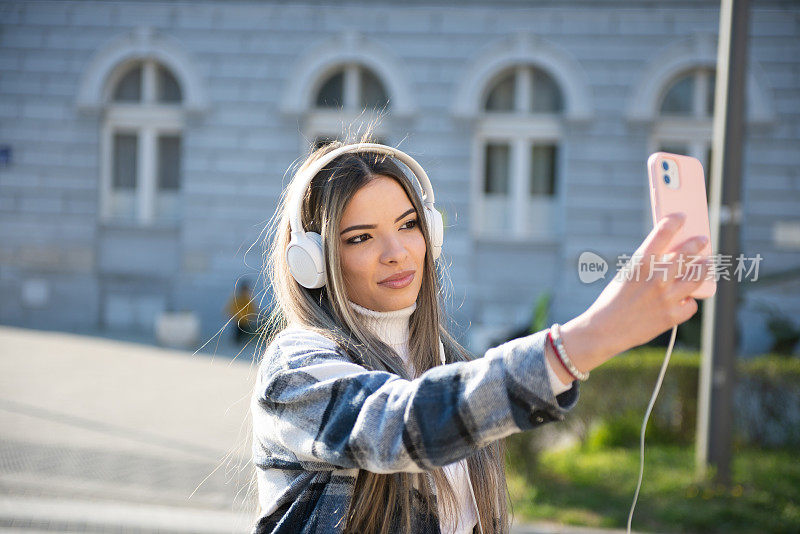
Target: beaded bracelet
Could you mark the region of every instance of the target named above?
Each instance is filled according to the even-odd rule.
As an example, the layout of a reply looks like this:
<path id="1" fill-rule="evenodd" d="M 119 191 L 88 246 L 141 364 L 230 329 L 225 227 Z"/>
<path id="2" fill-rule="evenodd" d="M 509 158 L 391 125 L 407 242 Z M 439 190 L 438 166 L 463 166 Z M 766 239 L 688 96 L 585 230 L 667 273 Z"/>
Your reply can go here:
<path id="1" fill-rule="evenodd" d="M 561 366 L 568 374 L 572 380 L 577 380 L 577 378 L 567 367 L 563 360 L 559 354 L 557 349 L 553 341 L 550 331 L 548 331 L 546 337 L 550 347 L 555 355 Z"/>
<path id="2" fill-rule="evenodd" d="M 582 381 L 586 381 L 589 377 L 590 373 L 588 372 L 584 373 L 578 370 L 574 364 L 569 358 L 566 353 L 560 333 L 559 323 L 554 323 L 551 327 L 547 334 L 553 348 L 558 358 L 571 375 L 576 379 Z"/>

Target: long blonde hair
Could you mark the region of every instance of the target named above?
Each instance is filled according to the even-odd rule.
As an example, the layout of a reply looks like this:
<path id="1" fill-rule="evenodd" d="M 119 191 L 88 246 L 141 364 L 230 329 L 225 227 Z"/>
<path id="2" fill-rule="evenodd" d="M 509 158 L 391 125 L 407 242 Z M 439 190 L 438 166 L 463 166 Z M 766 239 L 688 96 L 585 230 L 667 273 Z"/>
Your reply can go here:
<path id="1" fill-rule="evenodd" d="M 391 177 L 402 186 L 417 212 L 420 222 L 424 222 L 422 203 L 414 185 L 403 171 L 391 158 L 373 153 L 349 153 L 338 157 L 317 174 L 303 193 L 301 220 L 304 230 L 321 233 L 324 242 L 327 283 L 320 289 L 306 289 L 295 281 L 288 270 L 286 247 L 290 239 L 287 201 L 296 184 L 293 180 L 284 192 L 274 218 L 265 253 L 265 273 L 273 290 L 275 303 L 260 340 L 266 345 L 289 323 L 295 323 L 329 337 L 357 363 L 369 369 L 387 371 L 408 379 L 413 379 L 399 355 L 366 328 L 348 303 L 340 261 L 339 226 L 347 202 L 367 182 L 379 175 Z M 403 473 L 380 474 L 363 470 L 359 471 L 345 529 L 349 532 L 385 534 L 397 526 L 391 522 L 398 519 L 403 531 L 409 531 L 412 525 L 411 510 L 416 491 L 427 514 L 437 516 L 432 488 L 426 474 L 430 474 L 445 516 L 454 523 L 459 514 L 455 493 L 440 467 L 426 473 Z M 428 252 L 425 257 L 424 273 L 416 309 L 410 318 L 409 359 L 420 374 L 439 364 L 439 341 L 441 337 L 448 363 L 472 360 L 471 356 L 446 329 L 439 289 L 444 276 Z M 496 441 L 468 456 L 467 461 L 484 533 L 507 533 L 508 527 L 503 443 Z M 343 145 L 339 140 L 321 146 L 310 154 L 295 174 L 323 155 Z M 419 224 L 429 252 L 430 238 L 426 224 Z M 360 141 L 371 142 L 367 132 Z"/>

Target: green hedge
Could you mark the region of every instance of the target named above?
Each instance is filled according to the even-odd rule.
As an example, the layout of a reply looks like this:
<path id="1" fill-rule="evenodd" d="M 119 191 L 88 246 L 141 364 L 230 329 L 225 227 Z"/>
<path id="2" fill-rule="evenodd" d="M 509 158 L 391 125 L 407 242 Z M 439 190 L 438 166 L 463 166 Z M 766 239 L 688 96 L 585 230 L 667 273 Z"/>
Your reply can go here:
<path id="1" fill-rule="evenodd" d="M 590 379 L 581 385 L 581 397 L 577 406 L 568 416 L 581 422 L 578 438 L 588 447 L 621 446 L 630 446 L 638 444 L 643 418 L 664 359 L 664 350 L 644 348 L 622 354 L 593 371 Z M 697 410 L 697 389 L 700 358 L 699 353 L 694 352 L 674 351 L 648 425 L 647 440 L 652 443 L 688 444 L 693 440 Z"/>
<path id="2" fill-rule="evenodd" d="M 556 430 L 566 434 L 590 449 L 618 446 L 638 446 L 641 427 L 665 354 L 663 348 L 640 348 L 621 354 L 592 371 L 590 379 L 581 385 L 580 401 L 562 423 L 554 423 Z M 774 448 L 800 448 L 800 359 L 776 355 L 766 355 L 738 362 L 734 407 L 734 446 L 750 446 Z M 696 428 L 698 384 L 700 353 L 676 350 L 672 355 L 647 428 L 646 442 L 650 444 L 688 445 L 694 442 Z M 510 462 L 516 463 L 515 458 L 532 460 L 552 439 L 552 435 L 538 429 L 510 437 L 507 441 Z"/>
<path id="3" fill-rule="evenodd" d="M 784 355 L 767 355 L 754 359 L 740 362 L 737 369 L 739 374 L 735 400 L 735 405 L 739 419 L 736 428 L 739 441 L 744 443 L 776 448 L 784 447 L 796 450 L 800 449 L 800 358 L 788 357 Z"/>

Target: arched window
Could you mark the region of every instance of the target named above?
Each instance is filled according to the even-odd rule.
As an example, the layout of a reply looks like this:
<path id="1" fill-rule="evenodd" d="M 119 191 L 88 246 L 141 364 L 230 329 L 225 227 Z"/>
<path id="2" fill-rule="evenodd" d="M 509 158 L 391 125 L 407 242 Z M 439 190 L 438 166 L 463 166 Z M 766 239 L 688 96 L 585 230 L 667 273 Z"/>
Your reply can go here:
<path id="1" fill-rule="evenodd" d="M 151 59 L 129 61 L 119 66 L 109 77 L 105 90 L 105 108 L 102 137 L 102 190 L 101 213 L 104 221 L 126 221 L 140 225 L 150 225 L 156 223 L 173 223 L 180 218 L 180 196 L 182 168 L 183 92 L 178 81 L 167 67 Z"/>
<path id="2" fill-rule="evenodd" d="M 700 67 L 683 71 L 668 82 L 662 89 L 657 120 L 653 132 L 653 138 L 651 144 L 653 151 L 663 151 L 687 155 L 697 158 L 702 162 L 705 171 L 707 193 L 709 184 L 711 157 L 715 83 L 715 71 L 710 68 Z"/>
<path id="3" fill-rule="evenodd" d="M 511 68 L 498 77 L 488 91 L 485 106 L 486 112 L 511 112 L 518 111 L 524 113 L 561 113 L 563 109 L 561 92 L 552 77 L 543 71 L 533 67 Z"/>
<path id="4" fill-rule="evenodd" d="M 358 63 L 348 63 L 327 71 L 317 83 L 307 121 L 306 136 L 311 142 L 314 148 L 341 136 L 343 127 L 354 123 L 356 119 L 366 124 L 375 119 L 378 113 L 383 114 L 383 120 L 376 126 L 376 142 L 387 143 L 385 116 L 391 109 L 389 96 L 382 81 L 372 70 Z"/>
<path id="5" fill-rule="evenodd" d="M 354 64 L 349 64 L 337 68 L 321 81 L 315 97 L 315 107 L 319 109 L 331 108 L 351 111 L 389 109 L 389 98 L 382 82 L 372 71 L 360 65 Z"/>
<path id="6" fill-rule="evenodd" d="M 511 239 L 548 239 L 560 231 L 556 208 L 560 179 L 560 150 L 564 104 L 562 92 L 552 76 L 538 67 L 525 64 L 504 69 L 490 80 L 485 89 L 476 129 L 477 178 L 474 189 L 475 207 L 473 221 L 474 234 L 481 237 Z"/>
<path id="7" fill-rule="evenodd" d="M 683 74 L 669 84 L 664 93 L 660 108 L 661 115 L 668 116 L 678 116 L 704 118 L 712 117 L 713 113 L 715 82 L 715 70 L 699 68 Z"/>

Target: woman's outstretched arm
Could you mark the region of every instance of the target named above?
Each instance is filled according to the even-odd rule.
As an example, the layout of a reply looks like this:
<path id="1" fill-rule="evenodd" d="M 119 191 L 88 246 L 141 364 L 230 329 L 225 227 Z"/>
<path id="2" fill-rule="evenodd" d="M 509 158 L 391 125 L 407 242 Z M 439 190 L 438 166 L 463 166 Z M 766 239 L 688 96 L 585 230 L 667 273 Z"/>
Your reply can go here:
<path id="1" fill-rule="evenodd" d="M 634 254 L 628 268 L 632 270 L 632 276 L 614 278 L 587 311 L 561 326 L 561 334 L 566 352 L 579 371 L 586 372 L 597 367 L 617 354 L 647 342 L 668 329 L 689 319 L 697 310 L 697 303 L 689 295 L 703 283 L 709 268 L 704 264 L 695 280 L 688 280 L 678 277 L 679 255 L 690 256 L 699 254 L 705 243 L 704 238 L 692 238 L 668 251 L 667 246 L 686 220 L 683 215 L 675 214 L 665 218 L 653 229 Z M 560 379 L 565 383 L 572 379 L 548 344 L 546 357 Z M 653 260 L 667 259 L 667 271 L 652 272 Z"/>

